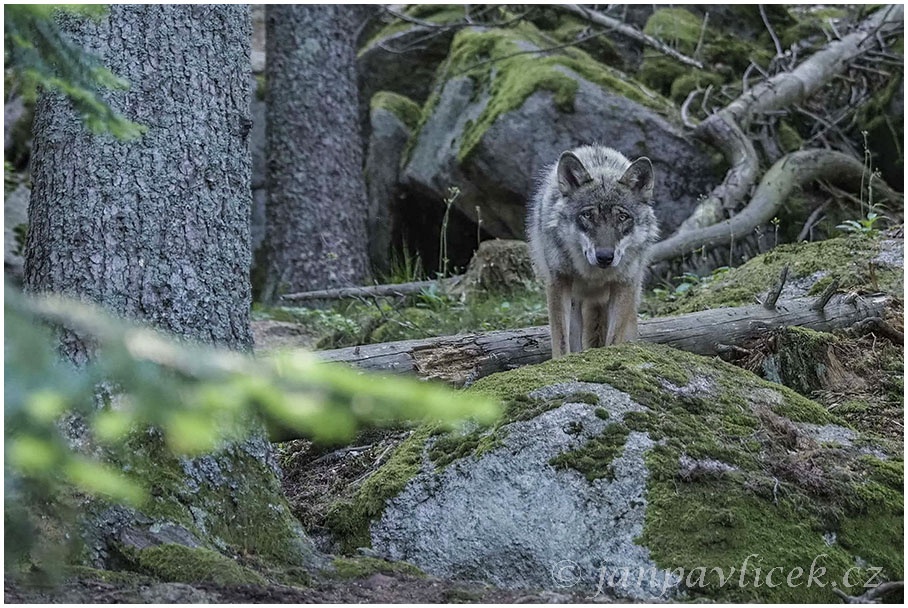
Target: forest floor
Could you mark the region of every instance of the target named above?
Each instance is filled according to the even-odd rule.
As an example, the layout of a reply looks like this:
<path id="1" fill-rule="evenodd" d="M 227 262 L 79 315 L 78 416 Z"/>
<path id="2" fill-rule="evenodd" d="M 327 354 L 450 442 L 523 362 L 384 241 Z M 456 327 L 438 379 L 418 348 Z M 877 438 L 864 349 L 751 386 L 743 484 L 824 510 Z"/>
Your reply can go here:
<path id="1" fill-rule="evenodd" d="M 74 577 L 55 587 L 26 585 L 19 582 L 6 580 L 4 586 L 4 603 L 299 603 L 572 603 L 590 601 L 584 597 L 546 591 L 504 590 L 478 583 L 444 580 L 397 573 L 374 573 L 364 577 L 338 581 L 314 581 L 310 587 L 304 588 L 279 585 L 225 585 L 210 583 L 174 583 L 126 581 L 111 582 L 84 576 Z"/>

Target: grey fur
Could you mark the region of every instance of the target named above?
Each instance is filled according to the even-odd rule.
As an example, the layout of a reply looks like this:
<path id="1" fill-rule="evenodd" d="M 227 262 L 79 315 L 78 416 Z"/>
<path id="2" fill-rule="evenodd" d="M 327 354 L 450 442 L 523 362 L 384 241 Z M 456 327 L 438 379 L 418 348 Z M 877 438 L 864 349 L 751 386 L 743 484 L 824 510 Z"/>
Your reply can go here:
<path id="1" fill-rule="evenodd" d="M 658 237 L 658 225 L 652 208 L 653 176 L 650 160 L 642 156 L 632 162 L 612 148 L 592 145 L 564 152 L 556 163 L 545 172 L 528 206 L 527 235 L 536 274 L 546 285 L 552 340 L 553 357 L 595 346 L 605 346 L 634 339 L 638 333 L 636 315 L 642 282 L 648 265 L 648 250 Z"/>

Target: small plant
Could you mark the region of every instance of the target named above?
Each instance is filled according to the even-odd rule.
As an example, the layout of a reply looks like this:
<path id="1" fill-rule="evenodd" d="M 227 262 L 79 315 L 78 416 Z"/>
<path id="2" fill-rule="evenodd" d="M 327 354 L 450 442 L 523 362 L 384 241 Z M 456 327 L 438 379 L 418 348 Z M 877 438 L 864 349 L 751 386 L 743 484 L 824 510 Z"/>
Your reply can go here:
<path id="1" fill-rule="evenodd" d="M 723 276 L 730 269 L 727 265 L 714 269 L 711 274 L 706 276 L 701 277 L 695 273 L 687 272 L 675 278 L 681 281 L 678 285 L 674 286 L 667 284 L 667 288 L 653 288 L 652 293 L 659 299 L 665 301 L 674 301 L 689 292 L 692 288 L 704 286 Z"/>
<path id="2" fill-rule="evenodd" d="M 442 223 L 440 235 L 438 279 L 448 277 L 449 268 L 448 245 L 447 235 L 450 212 L 453 204 L 460 194 L 460 190 L 455 185 L 448 188 L 447 195 L 444 200 L 446 208 Z"/>
<path id="3" fill-rule="evenodd" d="M 865 218 L 857 220 L 846 220 L 841 224 L 837 225 L 836 228 L 847 233 L 871 237 L 876 235 L 878 230 L 875 226 L 877 222 L 886 219 L 874 211 L 870 211 Z"/>
<path id="4" fill-rule="evenodd" d="M 876 212 L 883 209 L 882 205 L 873 201 L 873 185 L 874 179 L 881 180 L 880 171 L 872 169 L 872 158 L 867 139 L 868 131 L 862 131 L 864 143 L 864 166 L 861 177 L 861 185 L 860 196 L 861 212 L 864 213 L 865 195 L 866 194 L 867 211 L 863 218 L 856 220 L 847 220 L 835 227 L 846 233 L 869 237 L 875 236 L 880 230 L 874 226 L 880 221 L 887 219 Z"/>
<path id="5" fill-rule="evenodd" d="M 387 276 L 383 282 L 392 284 L 413 282 L 423 280 L 427 277 L 423 267 L 421 256 L 418 253 L 414 255 L 410 251 L 405 241 L 401 249 L 400 253 L 392 249 L 390 259 L 390 268 Z"/>

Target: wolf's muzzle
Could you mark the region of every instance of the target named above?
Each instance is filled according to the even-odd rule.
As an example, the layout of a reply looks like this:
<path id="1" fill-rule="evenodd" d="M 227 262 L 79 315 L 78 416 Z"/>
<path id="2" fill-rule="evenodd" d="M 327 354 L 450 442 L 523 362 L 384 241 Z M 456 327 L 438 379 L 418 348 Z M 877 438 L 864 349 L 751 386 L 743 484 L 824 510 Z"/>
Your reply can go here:
<path id="1" fill-rule="evenodd" d="M 596 262 L 599 267 L 605 268 L 610 267 L 613 263 L 615 257 L 615 253 L 614 249 L 597 249 L 595 253 L 596 255 Z"/>

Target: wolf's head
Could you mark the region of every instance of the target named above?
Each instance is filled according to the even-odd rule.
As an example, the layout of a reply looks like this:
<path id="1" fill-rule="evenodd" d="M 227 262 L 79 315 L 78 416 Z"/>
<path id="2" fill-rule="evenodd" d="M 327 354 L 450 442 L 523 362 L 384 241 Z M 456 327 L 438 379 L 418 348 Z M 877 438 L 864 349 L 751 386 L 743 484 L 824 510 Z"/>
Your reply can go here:
<path id="1" fill-rule="evenodd" d="M 618 168 L 612 164 L 617 160 L 610 157 L 605 166 L 588 160 L 589 168 L 574 151 L 561 154 L 557 168 L 558 184 L 566 214 L 578 233 L 583 256 L 591 266 L 603 268 L 618 268 L 627 254 L 636 255 L 645 247 L 655 241 L 658 235 L 657 223 L 652 208 L 653 186 L 654 182 L 652 164 L 648 158 L 642 157 L 629 163 L 619 155 Z"/>

